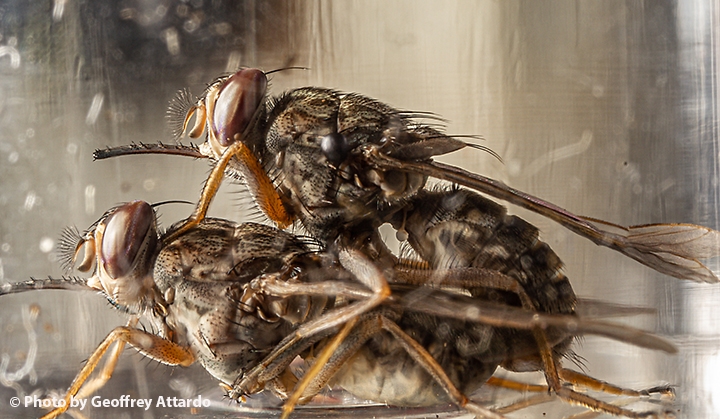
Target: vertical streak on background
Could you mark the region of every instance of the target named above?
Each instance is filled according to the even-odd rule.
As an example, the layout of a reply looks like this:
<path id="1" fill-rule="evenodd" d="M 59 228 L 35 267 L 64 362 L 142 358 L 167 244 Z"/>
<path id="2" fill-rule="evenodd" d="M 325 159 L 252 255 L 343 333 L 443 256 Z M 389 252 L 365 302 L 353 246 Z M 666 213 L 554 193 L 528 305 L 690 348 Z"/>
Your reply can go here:
<path id="1" fill-rule="evenodd" d="M 718 86 L 718 40 L 720 36 L 719 16 L 720 6 L 717 1 L 688 1 L 678 3 L 678 38 L 680 46 L 680 68 L 683 75 L 682 108 L 685 124 L 684 137 L 677 140 L 696 146 L 694 155 L 684 166 L 688 172 L 687 188 L 699 199 L 692 201 L 693 215 L 706 225 L 717 227 L 720 223 L 719 216 L 720 176 L 718 143 L 720 128 L 718 124 L 719 91 Z M 720 413 L 720 389 L 717 378 L 720 374 L 720 332 L 717 326 L 720 316 L 717 309 L 720 298 L 720 292 L 716 289 L 708 289 L 699 284 L 688 284 L 683 288 L 682 305 L 683 323 L 678 337 L 683 344 L 682 350 L 691 361 L 680 365 L 682 381 L 681 387 L 697 388 L 694 394 L 706 403 L 698 404 L 687 400 L 687 396 L 682 396 L 680 402 L 688 407 L 688 414 L 697 417 L 717 417 Z M 698 337 L 704 341 L 703 345 L 694 344 Z"/>

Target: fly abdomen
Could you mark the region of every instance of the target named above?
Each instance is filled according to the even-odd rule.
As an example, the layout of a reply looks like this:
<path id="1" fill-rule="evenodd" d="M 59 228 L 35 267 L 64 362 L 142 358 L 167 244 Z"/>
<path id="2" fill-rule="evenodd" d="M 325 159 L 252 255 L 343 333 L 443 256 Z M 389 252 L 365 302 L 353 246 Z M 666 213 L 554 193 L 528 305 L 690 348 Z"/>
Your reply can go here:
<path id="1" fill-rule="evenodd" d="M 537 228 L 517 216 L 508 215 L 505 208 L 473 192 L 462 189 L 449 190 L 423 190 L 412 199 L 407 211 L 398 212 L 394 217 L 393 224 L 396 228 L 404 228 L 408 234 L 408 241 L 414 250 L 435 269 L 441 269 L 473 267 L 495 270 L 516 280 L 532 302 L 534 310 L 552 313 L 573 313 L 576 298 L 568 280 L 561 272 L 562 262 L 547 244 L 539 240 L 539 233 Z M 499 299 L 504 303 L 520 305 L 519 299 L 509 293 L 501 293 L 502 297 L 488 299 Z M 480 287 L 469 291 L 475 295 L 491 292 Z M 492 291 L 496 296 L 499 291 Z"/>
<path id="2" fill-rule="evenodd" d="M 463 290 L 479 300 L 499 303 L 545 313 L 574 314 L 576 298 L 568 279 L 561 273 L 562 263 L 549 246 L 540 240 L 538 228 L 516 216 L 508 215 L 505 208 L 471 191 L 461 189 L 420 191 L 411 201 L 406 210 L 394 214 L 393 227 L 407 230 L 409 243 L 421 258 L 428 262 L 433 269 L 478 268 L 496 271 L 516 281 L 518 286 L 487 283 L 481 280 L 466 283 Z M 442 327 L 435 325 L 425 329 L 427 337 L 447 343 L 454 359 L 473 359 L 487 371 L 496 363 L 514 371 L 530 371 L 543 369 L 538 346 L 532 332 L 506 328 L 484 327 L 488 335 L 481 339 L 477 336 L 466 336 L 466 325 L 441 319 L 444 326 L 455 332 L 451 339 L 435 336 Z M 567 355 L 574 336 L 552 328 L 545 330 L 546 338 L 552 347 L 553 357 L 557 359 Z M 459 387 L 470 387 L 475 381 L 463 376 Z M 419 321 L 412 325 L 421 329 L 429 322 Z"/>

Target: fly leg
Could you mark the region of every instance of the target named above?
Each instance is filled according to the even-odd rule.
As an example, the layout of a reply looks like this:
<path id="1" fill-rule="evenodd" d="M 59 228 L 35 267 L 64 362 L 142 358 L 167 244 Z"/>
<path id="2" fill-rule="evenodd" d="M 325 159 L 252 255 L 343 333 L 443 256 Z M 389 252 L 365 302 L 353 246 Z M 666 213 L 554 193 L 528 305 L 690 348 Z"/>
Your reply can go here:
<path id="1" fill-rule="evenodd" d="M 293 394 L 283 408 L 283 418 L 287 418 L 294 408 L 296 403 L 305 403 L 315 396 L 369 339 L 384 330 L 390 333 L 410 356 L 422 368 L 440 385 L 454 404 L 484 418 L 497 419 L 503 419 L 502 415 L 485 408 L 471 401 L 456 387 L 443 369 L 426 349 L 406 333 L 394 322 L 380 312 L 372 312 L 351 331 L 352 323 L 348 322 L 337 336 L 325 346 L 313 365 L 306 373 L 298 384 Z"/>
<path id="2" fill-rule="evenodd" d="M 327 329 L 318 332 L 310 336 L 306 336 L 298 339 L 295 335 L 291 335 L 282 340 L 268 356 L 257 366 L 236 380 L 233 385 L 226 388 L 228 392 L 228 397 L 232 399 L 238 399 L 247 394 L 253 394 L 261 391 L 265 388 L 267 383 L 273 383 L 274 388 L 281 383 L 283 388 L 288 386 L 283 382 L 277 383 L 286 373 L 288 368 L 295 358 L 300 355 L 312 345 L 336 332 L 336 329 Z M 283 393 L 276 392 L 281 398 Z"/>
<path id="3" fill-rule="evenodd" d="M 315 342 L 332 333 L 327 332 L 356 318 L 378 306 L 390 296 L 390 288 L 384 275 L 368 258 L 358 251 L 351 249 L 343 249 L 337 254 L 341 265 L 357 279 L 360 283 L 368 288 L 371 292 L 368 296 L 343 307 L 333 309 L 320 317 L 302 324 L 294 333 L 283 339 L 265 359 L 249 372 L 235 381 L 229 394 L 230 398 L 237 398 L 250 391 L 261 389 L 266 382 L 277 377 L 287 367 L 294 357 L 289 356 L 294 353 L 298 354 Z M 363 294 L 354 287 L 343 287 L 339 284 L 335 286 L 326 282 L 320 287 L 315 287 L 313 283 L 307 288 L 315 288 L 314 293 L 326 291 L 328 296 L 337 295 L 349 295 L 357 297 Z M 295 284 L 289 289 L 283 289 L 279 282 L 268 281 L 268 288 L 273 290 L 273 284 L 279 292 L 277 296 L 286 296 L 290 293 L 297 292 L 304 288 L 299 284 Z M 344 290 L 349 294 L 344 294 Z"/>
<path id="4" fill-rule="evenodd" d="M 473 267 L 429 270 L 431 269 L 416 269 L 399 266 L 394 271 L 393 284 L 404 284 L 421 286 L 412 293 L 420 298 L 424 291 L 430 292 L 434 284 L 438 287 L 452 287 L 464 289 L 477 288 L 487 288 L 502 291 L 506 291 L 517 295 L 523 308 L 534 311 L 534 305 L 522 286 L 516 279 L 497 270 Z"/>
<path id="5" fill-rule="evenodd" d="M 460 286 L 464 289 L 482 287 L 514 292 L 520 299 L 522 308 L 533 311 L 536 311 L 534 304 L 518 281 L 511 277 L 498 272 L 493 275 L 486 269 L 480 268 L 465 268 L 461 269 L 449 269 L 445 276 L 442 276 L 444 285 Z M 548 341 L 545 331 L 539 326 L 535 326 L 531 329 L 539 348 L 538 349 L 541 356 L 549 388 L 556 392 L 561 388 L 560 380 L 558 376 L 556 363 L 551 344 Z M 476 271 L 480 275 L 474 276 L 472 271 Z M 412 274 L 408 276 L 412 279 L 415 275 Z"/>
<path id="6" fill-rule="evenodd" d="M 231 163 L 237 163 L 235 168 L 242 174 L 253 197 L 262 211 L 283 230 L 293 222 L 292 218 L 288 213 L 274 185 L 251 150 L 241 141 L 237 141 L 227 147 L 215 164 L 203 188 L 201 196 L 195 209 L 189 218 L 166 238 L 164 242 L 169 243 L 200 223 L 206 216 L 210 203 L 218 191 L 226 170 Z"/>
<path id="7" fill-rule="evenodd" d="M 487 409 L 471 401 L 457 389 L 442 368 L 428 352 L 425 348 L 407 334 L 395 323 L 383 317 L 380 318 L 382 328 L 392 334 L 400 343 L 412 358 L 433 377 L 434 380 L 444 388 L 450 398 L 459 406 L 471 412 L 487 418 L 496 419 L 503 419 L 502 415 Z"/>
<path id="8" fill-rule="evenodd" d="M 195 357 L 189 350 L 170 341 L 138 329 L 123 326 L 115 328 L 102 342 L 96 349 L 73 381 L 64 398 L 64 405 L 55 409 L 41 419 L 49 419 L 56 418 L 67 410 L 73 397 L 79 394 L 83 386 L 111 345 L 117 341 L 118 345 L 103 369 L 102 375 L 109 377 L 113 372 L 122 348 L 127 343 L 143 354 L 159 362 L 171 365 L 189 366 L 195 361 Z"/>
<path id="9" fill-rule="evenodd" d="M 488 379 L 487 384 L 493 386 L 507 389 L 519 392 L 548 392 L 549 388 L 545 385 L 539 385 L 529 384 L 509 379 L 493 376 Z"/>
<path id="10" fill-rule="evenodd" d="M 624 388 L 597 379 L 582 373 L 565 368 L 559 369 L 559 374 L 562 380 L 570 384 L 605 393 L 615 395 L 635 397 L 639 397 L 648 396 L 652 394 L 659 394 L 672 397 L 674 396 L 674 389 L 670 386 L 658 386 L 642 390 L 636 390 Z"/>
<path id="11" fill-rule="evenodd" d="M 281 419 L 288 419 L 290 415 L 308 387 L 314 383 L 323 379 L 323 372 L 326 371 L 326 367 L 330 358 L 344 342 L 357 322 L 358 318 L 356 317 L 345 323 L 341 330 L 328 343 L 316 359 L 314 364 L 305 374 L 302 379 L 296 386 L 292 394 L 284 404 Z M 328 378 L 324 380 L 323 385 L 327 383 Z M 313 395 L 317 394 L 316 390 Z"/>
<path id="12" fill-rule="evenodd" d="M 546 393 L 533 396 L 526 399 L 515 402 L 509 405 L 498 408 L 497 407 L 497 411 L 503 414 L 509 413 L 535 406 L 546 403 L 556 400 L 556 395 L 546 392 Z M 547 390 L 547 386 L 543 386 L 546 390 Z"/>
<path id="13" fill-rule="evenodd" d="M 538 349 L 548 385 L 542 386 L 524 387 L 523 391 L 552 391 L 565 400 L 574 403 L 583 405 L 591 409 L 629 417 L 646 417 L 652 415 L 652 412 L 634 412 L 609 403 L 603 402 L 563 386 L 563 381 L 574 385 L 578 385 L 591 389 L 617 395 L 624 395 L 637 397 L 654 393 L 671 393 L 672 389 L 665 387 L 661 387 L 640 391 L 625 389 L 567 369 L 558 368 L 556 356 L 552 351 L 553 345 L 548 341 L 546 331 L 541 326 L 534 326 L 531 330 L 538 345 Z M 532 302 L 520 284 L 514 279 L 499 272 L 490 272 L 486 269 L 478 268 L 459 268 L 449 270 L 441 275 L 443 285 L 465 288 L 481 287 L 490 288 L 516 293 L 520 299 L 523 308 L 535 311 Z M 427 280 L 421 270 L 404 269 L 401 275 L 396 276 L 396 280 L 409 282 Z M 521 383 L 510 382 L 506 381 L 502 383 L 516 389 Z M 550 400 L 548 397 L 532 401 L 532 405 Z M 523 405 L 513 406 L 512 410 L 527 407 Z M 478 275 L 472 275 L 475 270 Z"/>
<path id="14" fill-rule="evenodd" d="M 76 395 L 75 398 L 79 399 L 86 398 L 91 395 L 104 386 L 111 377 L 116 367 L 120 357 L 126 345 L 126 341 L 118 341 L 105 363 L 102 369 L 95 378 L 84 383 Z M 138 324 L 139 319 L 133 317 L 125 327 L 133 328 Z"/>
<path id="15" fill-rule="evenodd" d="M 642 390 L 627 389 L 566 368 L 561 368 L 559 371 L 560 378 L 565 382 L 573 385 L 596 391 L 614 395 L 634 397 L 639 397 L 648 396 L 652 394 L 658 394 L 670 396 L 674 396 L 674 389 L 670 386 L 658 386 Z M 494 376 L 487 381 L 487 384 L 498 387 L 520 392 L 546 392 L 550 389 L 545 385 L 536 385 Z"/>
<path id="16" fill-rule="evenodd" d="M 592 410 L 603 412 L 618 416 L 624 416 L 630 418 L 635 418 L 656 417 L 658 413 L 653 411 L 641 412 L 637 412 L 623 408 L 613 404 L 599 400 L 561 385 L 561 374 L 554 355 L 543 331 L 539 328 L 535 328 L 533 331 L 539 347 L 539 351 L 543 362 L 546 379 L 551 390 L 561 398 L 569 403 L 580 405 Z M 605 384 L 600 381 L 586 376 L 588 383 Z"/>
<path id="17" fill-rule="evenodd" d="M 498 282 L 499 276 L 491 277 L 488 284 L 480 277 L 476 282 L 471 278 L 460 278 L 463 288 L 487 302 L 496 301 L 521 307 L 531 313 L 542 314 L 574 314 L 576 298 L 568 279 L 561 273 L 562 263 L 548 245 L 539 240 L 539 230 L 517 216 L 508 215 L 505 208 L 474 193 L 463 189 L 423 191 L 414 198 L 407 211 L 397 214 L 392 224 L 396 228 L 403 228 L 407 233 L 409 242 L 422 258 L 435 268 L 452 270 L 458 268 L 470 269 L 475 268 L 498 270 L 511 278 L 504 284 Z M 645 417 L 651 413 L 636 413 L 595 399 L 563 386 L 560 378 L 558 362 L 576 333 L 567 333 L 535 323 L 529 329 L 536 344 L 536 350 L 528 356 L 518 356 L 508 352 L 501 365 L 510 370 L 538 369 L 543 371 L 549 388 L 566 401 L 609 413 L 631 417 Z M 504 292 L 493 297 L 488 288 L 511 290 L 519 299 L 519 303 Z"/>

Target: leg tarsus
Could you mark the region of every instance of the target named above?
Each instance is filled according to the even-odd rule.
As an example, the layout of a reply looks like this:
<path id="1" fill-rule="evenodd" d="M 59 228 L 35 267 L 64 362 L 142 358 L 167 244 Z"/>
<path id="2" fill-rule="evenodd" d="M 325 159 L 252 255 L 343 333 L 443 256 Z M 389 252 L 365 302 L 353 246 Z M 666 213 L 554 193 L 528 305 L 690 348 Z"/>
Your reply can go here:
<path id="1" fill-rule="evenodd" d="M 674 390 L 670 385 L 662 386 L 658 386 L 642 390 L 636 390 L 623 388 L 570 369 L 563 368 L 558 372 L 564 381 L 573 385 L 580 386 L 596 391 L 603 392 L 608 394 L 635 397 L 649 396 L 655 394 L 674 396 Z"/>
<path id="2" fill-rule="evenodd" d="M 98 346 L 73 381 L 64 398 L 64 405 L 53 410 L 41 419 L 50 419 L 58 417 L 68 409 L 73 398 L 79 394 L 88 395 L 95 391 L 108 381 L 103 378 L 106 374 L 108 379 L 112 374 L 122 350 L 125 344 L 129 344 L 142 353 L 160 362 L 170 365 L 177 365 L 188 366 L 194 362 L 194 357 L 188 349 L 160 337 L 141 330 L 126 326 L 114 328 Z M 97 382 L 90 380 L 91 388 L 86 392 L 80 393 L 83 386 L 111 345 L 118 342 L 116 349 L 108 360 Z M 128 324 L 136 324 L 137 320 L 133 318 Z"/>

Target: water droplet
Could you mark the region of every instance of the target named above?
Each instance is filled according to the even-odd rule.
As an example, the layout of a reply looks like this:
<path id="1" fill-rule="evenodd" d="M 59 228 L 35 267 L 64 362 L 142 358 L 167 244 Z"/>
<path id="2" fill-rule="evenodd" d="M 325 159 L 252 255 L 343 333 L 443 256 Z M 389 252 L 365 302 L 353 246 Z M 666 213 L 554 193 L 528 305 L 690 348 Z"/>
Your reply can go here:
<path id="1" fill-rule="evenodd" d="M 44 253 L 48 253 L 52 251 L 54 247 L 55 241 L 51 238 L 46 236 L 46 237 L 41 238 L 39 245 L 39 247 L 40 251 Z"/>

